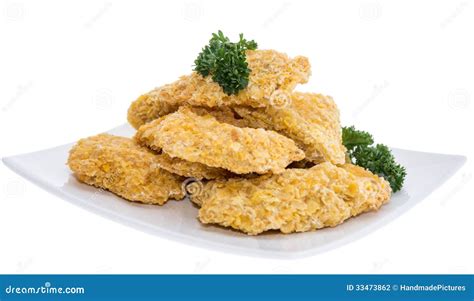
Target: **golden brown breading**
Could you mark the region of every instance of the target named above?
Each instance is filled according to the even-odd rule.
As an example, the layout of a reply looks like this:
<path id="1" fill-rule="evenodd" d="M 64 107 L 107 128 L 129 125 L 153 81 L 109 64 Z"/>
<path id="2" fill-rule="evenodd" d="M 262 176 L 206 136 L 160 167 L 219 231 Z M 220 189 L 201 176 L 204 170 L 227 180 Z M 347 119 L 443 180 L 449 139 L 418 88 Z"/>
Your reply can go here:
<path id="1" fill-rule="evenodd" d="M 189 107 L 192 111 L 192 112 L 201 116 L 207 115 L 211 115 L 216 118 L 217 121 L 228 124 L 243 128 L 246 127 L 251 127 L 258 128 L 254 127 L 252 122 L 241 117 L 230 107 L 209 108 L 203 107 Z"/>
<path id="2" fill-rule="evenodd" d="M 177 157 L 187 161 L 200 163 L 211 167 L 224 168 L 238 174 L 271 172 L 276 173 L 282 172 L 289 163 L 304 159 L 304 152 L 297 148 L 293 141 L 275 132 L 262 129 L 241 128 L 225 123 L 221 123 L 214 117 L 210 115 L 199 115 L 193 112 L 191 108 L 181 107 L 177 112 L 160 118 L 139 128 L 135 138 L 141 143 L 157 151 L 161 150 L 172 157 Z"/>
<path id="3" fill-rule="evenodd" d="M 328 161 L 334 164 L 343 164 L 345 161 L 345 149 L 342 143 L 341 130 L 339 118 L 339 111 L 332 98 L 318 94 L 294 92 L 286 103 L 277 104 L 264 108 L 234 107 L 235 112 L 243 118 L 249 126 L 256 128 L 263 128 L 276 131 L 294 140 L 301 149 L 305 151 L 306 159 L 312 162 L 317 163 L 324 161 Z"/>
<path id="4" fill-rule="evenodd" d="M 160 154 L 157 154 L 157 161 L 159 166 L 164 169 L 175 174 L 180 175 L 186 177 L 190 177 L 198 179 L 213 179 L 228 178 L 234 176 L 231 172 L 225 169 L 221 168 L 210 167 L 201 163 L 191 162 L 178 158 L 174 158 L 165 153 L 161 152 Z"/>
<path id="5" fill-rule="evenodd" d="M 247 62 L 251 70 L 248 86 L 236 95 L 227 95 L 218 84 L 214 82 L 210 76 L 203 77 L 196 72 L 182 77 L 174 82 L 155 89 L 139 97 L 131 106 L 128 111 L 128 119 L 131 125 L 136 128 L 148 122 L 177 110 L 179 106 L 185 104 L 195 106 L 213 107 L 235 105 L 245 105 L 253 107 L 266 107 L 282 93 L 291 92 L 298 83 L 306 83 L 311 73 L 309 61 L 306 57 L 299 56 L 292 59 L 285 54 L 272 50 L 256 50 L 247 52 Z"/>
<path id="6" fill-rule="evenodd" d="M 151 121 L 159 117 L 164 116 L 175 111 L 179 108 L 180 104 L 176 103 L 171 104 L 159 101 L 154 97 L 152 93 L 142 95 L 136 100 L 131 104 L 128 110 L 128 121 L 136 130 L 142 125 Z"/>
<path id="7" fill-rule="evenodd" d="M 103 134 L 79 140 L 71 150 L 67 163 L 79 181 L 108 190 L 128 200 L 161 205 L 170 199 L 180 200 L 184 197 L 181 186 L 184 179 L 160 168 L 157 158 L 151 151 L 138 145 L 132 139 Z"/>
<path id="8" fill-rule="evenodd" d="M 164 169 L 175 174 L 186 177 L 195 178 L 200 180 L 205 179 L 213 179 L 228 178 L 234 175 L 229 171 L 222 168 L 212 167 L 196 162 L 191 162 L 175 157 L 173 158 L 156 147 L 150 148 L 155 152 L 159 166 Z M 209 109 L 194 107 L 196 108 L 192 108 L 193 112 L 202 115 L 211 114 L 220 120 L 224 120 L 230 122 L 233 116 L 230 110 L 214 111 Z M 143 140 L 138 139 L 139 134 L 134 137 L 136 143 L 140 144 L 141 146 L 148 147 L 147 143 Z M 239 123 L 236 119 L 234 123 Z"/>
<path id="9" fill-rule="evenodd" d="M 202 179 L 209 179 L 228 178 L 234 175 L 229 171 L 222 168 L 211 167 L 200 163 L 187 161 L 176 157 L 172 157 L 165 153 L 160 148 L 154 147 L 150 147 L 155 153 L 157 157 L 157 161 L 160 167 L 172 173 L 182 176 L 194 178 L 201 180 Z M 192 109 L 196 114 L 203 115 L 211 114 L 221 121 L 224 122 L 234 123 L 242 126 L 242 123 L 238 120 L 233 120 L 233 114 L 229 108 L 222 108 L 222 110 L 215 111 L 209 108 L 193 107 Z M 138 134 L 134 138 L 135 142 L 144 147 L 148 147 L 147 143 L 143 140 L 138 139 Z"/>
<path id="10" fill-rule="evenodd" d="M 307 169 L 289 169 L 279 175 L 265 175 L 252 179 L 235 179 L 211 181 L 205 184 L 201 193 L 192 196 L 192 201 L 200 205 L 199 216 L 200 221 L 207 224 L 217 224 L 239 230 L 251 235 L 255 235 L 270 230 L 279 230 L 284 233 L 302 232 L 339 225 L 347 219 L 367 211 L 376 210 L 389 200 L 391 192 L 389 184 L 383 179 L 357 166 L 347 164 L 339 167 L 326 162 Z"/>

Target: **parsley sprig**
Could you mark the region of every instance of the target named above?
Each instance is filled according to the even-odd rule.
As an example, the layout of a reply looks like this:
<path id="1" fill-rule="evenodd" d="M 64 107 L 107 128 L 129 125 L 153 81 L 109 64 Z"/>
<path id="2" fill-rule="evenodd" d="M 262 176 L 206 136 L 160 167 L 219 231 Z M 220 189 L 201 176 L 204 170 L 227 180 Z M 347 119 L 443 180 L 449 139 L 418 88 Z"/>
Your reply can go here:
<path id="1" fill-rule="evenodd" d="M 380 144 L 373 145 L 374 141 L 372 135 L 367 132 L 356 130 L 354 126 L 350 127 L 343 127 L 342 135 L 343 143 L 347 148 L 349 157 L 353 163 L 367 169 L 376 174 L 385 178 L 389 182 L 393 192 L 397 192 L 402 188 L 406 174 L 406 168 L 397 163 L 390 149 L 386 145 Z"/>
<path id="2" fill-rule="evenodd" d="M 213 33 L 208 45 L 206 45 L 198 56 L 195 61 L 195 70 L 203 76 L 212 76 L 213 81 L 217 82 L 228 95 L 236 94 L 247 86 L 249 81 L 250 70 L 246 61 L 246 50 L 256 50 L 257 44 L 254 40 L 248 41 L 243 38 L 243 34 L 240 34 L 240 40 L 236 43 L 230 42 L 229 38 L 227 37 L 219 30 L 217 34 Z"/>

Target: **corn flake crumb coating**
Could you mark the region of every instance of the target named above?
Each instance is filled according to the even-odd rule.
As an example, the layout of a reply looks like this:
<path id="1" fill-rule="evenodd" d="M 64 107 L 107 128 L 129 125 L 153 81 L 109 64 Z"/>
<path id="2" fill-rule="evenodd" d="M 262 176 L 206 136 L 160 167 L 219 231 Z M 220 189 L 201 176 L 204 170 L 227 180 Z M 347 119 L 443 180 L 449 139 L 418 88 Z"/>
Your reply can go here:
<path id="1" fill-rule="evenodd" d="M 212 167 L 223 168 L 237 174 L 258 173 L 265 173 L 269 172 L 280 173 L 284 171 L 285 167 L 294 161 L 298 161 L 304 158 L 304 153 L 295 145 L 294 141 L 283 136 L 273 131 L 268 131 L 263 129 L 241 128 L 225 123 L 221 123 L 211 115 L 199 115 L 193 112 L 191 108 L 182 107 L 176 112 L 144 125 L 137 130 L 136 139 L 141 143 L 157 151 L 160 150 L 172 157 L 177 157 L 187 161 L 200 163 Z"/>
<path id="2" fill-rule="evenodd" d="M 160 117 L 171 113 L 177 111 L 181 104 L 176 103 L 172 104 L 159 101 L 151 92 L 150 93 L 142 95 L 131 104 L 128 110 L 127 118 L 129 123 L 136 129 L 137 129 L 142 125 Z"/>
<path id="3" fill-rule="evenodd" d="M 259 128 L 257 127 L 253 127 L 254 123 L 250 120 L 245 119 L 240 116 L 230 107 L 209 108 L 203 107 L 189 107 L 192 112 L 196 114 L 201 116 L 210 115 L 214 117 L 218 121 L 222 123 L 226 123 L 234 126 L 243 128 L 248 127 Z"/>
<path id="4" fill-rule="evenodd" d="M 218 224 L 225 227 L 230 227 L 244 232 L 250 235 L 255 235 L 270 230 L 279 230 L 284 233 L 309 231 L 327 227 L 333 227 L 339 225 L 347 219 L 365 212 L 378 209 L 390 199 L 391 191 L 388 182 L 360 167 L 349 164 L 338 167 L 326 161 L 309 169 L 288 169 L 284 173 L 276 175 L 265 175 L 252 179 L 235 179 L 211 181 L 205 184 L 201 193 L 191 197 L 192 201 L 201 206 L 199 213 L 199 220 L 206 224 Z"/>
<path id="5" fill-rule="evenodd" d="M 157 158 L 151 151 L 138 145 L 132 139 L 104 134 L 79 140 L 75 146 L 71 149 L 67 163 L 77 179 L 84 183 L 108 190 L 128 200 L 152 204 L 162 205 L 170 199 L 181 200 L 184 196 L 181 186 L 184 179 L 160 168 Z"/>
<path id="6" fill-rule="evenodd" d="M 233 176 L 231 172 L 222 168 L 210 167 L 201 163 L 191 162 L 175 157 L 176 158 L 171 157 L 167 154 L 162 152 L 163 153 L 157 154 L 157 161 L 159 166 L 164 169 L 172 173 L 182 176 L 195 178 L 200 180 L 203 179 L 214 179 L 229 178 Z"/>
<path id="7" fill-rule="evenodd" d="M 282 93 L 291 92 L 297 84 L 303 84 L 307 82 L 311 72 L 310 64 L 306 57 L 298 56 L 292 59 L 285 54 L 272 50 L 247 51 L 247 62 L 251 71 L 248 86 L 236 95 L 227 95 L 219 85 L 213 81 L 211 76 L 203 77 L 196 72 L 183 76 L 179 80 L 155 89 L 139 97 L 130 107 L 128 111 L 128 119 L 131 125 L 137 129 L 142 125 L 155 119 L 175 111 L 180 106 L 185 104 L 195 106 L 213 107 L 235 105 L 245 105 L 253 107 L 264 107 L 270 105 L 274 98 Z"/>
<path id="8" fill-rule="evenodd" d="M 328 161 L 334 164 L 343 164 L 345 161 L 345 154 L 346 150 L 342 143 L 341 131 L 338 108 L 331 97 L 318 94 L 294 92 L 284 103 L 278 104 L 264 108 L 234 107 L 235 112 L 239 115 L 252 127 L 258 128 L 259 127 L 276 131 L 294 140 L 301 149 L 305 151 L 306 159 L 312 162 L 317 163 Z"/>
<path id="9" fill-rule="evenodd" d="M 151 146 L 150 148 L 154 150 L 157 155 L 157 160 L 161 168 L 178 175 L 186 177 L 190 177 L 198 179 L 211 179 L 228 178 L 236 176 L 226 169 L 207 166 L 207 165 L 195 162 L 191 162 L 175 157 L 171 157 L 167 154 L 162 152 L 160 148 Z M 191 109 L 195 114 L 204 115 L 210 114 L 220 121 L 242 127 L 245 124 L 243 119 L 238 120 L 234 118 L 233 112 L 228 108 L 223 108 L 219 110 L 214 110 L 207 108 L 195 107 Z M 144 140 L 137 139 L 139 135 L 135 135 L 135 141 L 142 146 L 148 147 Z"/>

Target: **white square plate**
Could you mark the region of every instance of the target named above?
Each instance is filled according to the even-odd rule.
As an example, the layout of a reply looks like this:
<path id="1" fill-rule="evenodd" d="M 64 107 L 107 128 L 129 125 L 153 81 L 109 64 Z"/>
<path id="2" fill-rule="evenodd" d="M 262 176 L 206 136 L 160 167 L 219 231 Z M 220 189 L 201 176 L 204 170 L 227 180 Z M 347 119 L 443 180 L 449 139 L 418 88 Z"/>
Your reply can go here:
<path id="1" fill-rule="evenodd" d="M 257 236 L 248 236 L 239 232 L 210 225 L 202 225 L 197 219 L 197 208 L 188 201 L 171 201 L 163 206 L 154 206 L 128 202 L 112 194 L 78 182 L 65 164 L 71 144 L 45 150 L 11 157 L 3 158 L 4 164 L 20 175 L 50 192 L 70 202 L 93 212 L 138 229 L 163 237 L 202 247 L 218 248 L 241 254 L 258 255 L 268 257 L 291 258 L 307 256 L 334 248 L 354 240 L 377 229 L 401 215 L 426 197 L 454 174 L 464 163 L 466 159 L 462 156 L 427 153 L 397 149 L 393 150 L 397 160 L 407 168 L 407 176 L 404 189 L 392 196 L 391 201 L 377 212 L 367 213 L 347 221 L 341 225 L 312 232 L 287 235 L 276 233 L 270 233 Z M 135 132 L 129 125 L 123 125 L 110 131 L 112 134 L 130 137 Z"/>

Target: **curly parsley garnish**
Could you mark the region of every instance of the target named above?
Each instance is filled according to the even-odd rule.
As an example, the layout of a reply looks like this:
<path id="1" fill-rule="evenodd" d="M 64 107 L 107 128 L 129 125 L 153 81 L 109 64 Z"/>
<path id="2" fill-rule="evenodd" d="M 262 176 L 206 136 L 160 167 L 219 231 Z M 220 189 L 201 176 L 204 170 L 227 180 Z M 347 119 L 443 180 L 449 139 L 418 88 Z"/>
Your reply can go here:
<path id="1" fill-rule="evenodd" d="M 240 38 L 237 43 L 233 43 L 219 30 L 217 34 L 213 33 L 212 37 L 208 45 L 204 47 L 194 62 L 196 67 L 193 69 L 203 76 L 212 76 L 213 81 L 217 82 L 228 95 L 236 94 L 248 85 L 250 70 L 246 61 L 246 50 L 256 50 L 257 44 L 254 40 L 248 41 L 243 38 L 243 34 L 240 34 Z"/>
<path id="2" fill-rule="evenodd" d="M 373 145 L 374 141 L 372 135 L 367 132 L 356 130 L 353 125 L 350 127 L 343 127 L 342 135 L 343 143 L 348 150 L 348 154 L 352 162 L 353 163 L 369 170 L 374 173 L 385 178 L 389 182 L 393 192 L 397 192 L 402 188 L 406 174 L 405 168 L 396 162 L 392 153 L 386 145 L 380 144 Z"/>

